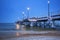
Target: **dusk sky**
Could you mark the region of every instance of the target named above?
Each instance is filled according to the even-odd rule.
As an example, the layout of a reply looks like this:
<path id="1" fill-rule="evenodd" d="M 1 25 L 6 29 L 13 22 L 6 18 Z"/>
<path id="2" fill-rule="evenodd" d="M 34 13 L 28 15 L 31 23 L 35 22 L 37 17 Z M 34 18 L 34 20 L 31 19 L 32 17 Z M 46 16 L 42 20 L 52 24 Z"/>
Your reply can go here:
<path id="1" fill-rule="evenodd" d="M 0 23 L 11 23 L 17 21 L 19 19 L 22 20 L 23 18 L 22 12 L 24 11 L 27 16 L 27 7 L 31 8 L 30 9 L 29 12 L 29 16 L 32 17 L 44 17 L 48 15 L 48 0 L 0 0 Z M 60 0 L 50 0 L 50 12 L 58 12 L 56 11 L 60 10 Z M 52 14 L 56 14 L 58 13 L 54 13 Z M 18 17 L 19 17 L 20 18 L 18 18 Z"/>

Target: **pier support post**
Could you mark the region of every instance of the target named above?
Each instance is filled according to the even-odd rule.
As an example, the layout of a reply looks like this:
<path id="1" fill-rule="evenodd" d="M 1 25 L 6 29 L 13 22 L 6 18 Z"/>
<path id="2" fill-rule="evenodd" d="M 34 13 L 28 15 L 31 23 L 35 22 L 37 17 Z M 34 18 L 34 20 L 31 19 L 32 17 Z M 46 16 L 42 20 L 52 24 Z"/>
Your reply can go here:
<path id="1" fill-rule="evenodd" d="M 32 31 L 33 27 L 33 22 L 30 22 L 30 28 Z"/>

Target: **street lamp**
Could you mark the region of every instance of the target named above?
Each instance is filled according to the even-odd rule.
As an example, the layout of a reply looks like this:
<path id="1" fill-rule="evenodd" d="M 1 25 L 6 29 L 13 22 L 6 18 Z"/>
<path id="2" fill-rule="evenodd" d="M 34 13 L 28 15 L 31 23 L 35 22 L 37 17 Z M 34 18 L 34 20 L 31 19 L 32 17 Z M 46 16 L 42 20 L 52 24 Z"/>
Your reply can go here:
<path id="1" fill-rule="evenodd" d="M 48 4 L 51 2 L 48 0 Z"/>
<path id="2" fill-rule="evenodd" d="M 50 6 L 50 0 L 48 0 L 48 16 L 49 28 L 50 26 L 50 8 L 49 10 Z"/>
<path id="3" fill-rule="evenodd" d="M 30 10 L 29 6 L 27 9 L 28 10 Z"/>
<path id="4" fill-rule="evenodd" d="M 48 17 L 50 17 L 50 11 L 49 13 L 50 9 L 49 11 L 50 5 L 50 1 L 48 0 Z"/>
<path id="5" fill-rule="evenodd" d="M 24 15 L 24 12 L 21 13 Z"/>
<path id="6" fill-rule="evenodd" d="M 27 8 L 27 15 L 28 13 L 27 17 L 29 20 L 29 12 L 30 8 L 28 6 Z"/>
<path id="7" fill-rule="evenodd" d="M 52 17 L 50 15 L 50 8 L 49 10 L 50 6 L 50 0 L 48 0 L 48 15 L 49 27 L 51 26 L 53 29 L 54 27 L 52 20 Z"/>

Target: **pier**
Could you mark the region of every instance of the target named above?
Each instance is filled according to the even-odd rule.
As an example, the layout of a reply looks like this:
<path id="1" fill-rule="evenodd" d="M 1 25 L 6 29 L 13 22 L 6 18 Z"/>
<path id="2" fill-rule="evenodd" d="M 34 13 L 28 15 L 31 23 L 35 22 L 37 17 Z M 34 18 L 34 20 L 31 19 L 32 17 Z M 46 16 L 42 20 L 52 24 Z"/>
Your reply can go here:
<path id="1" fill-rule="evenodd" d="M 55 21 L 59 21 L 60 23 L 60 14 L 58 15 L 52 15 L 50 18 L 50 19 L 47 17 L 46 17 L 34 18 L 36 17 L 32 18 L 34 17 L 27 19 L 29 18 L 27 18 L 22 21 L 18 21 L 15 23 L 17 23 L 20 24 L 18 23 L 25 25 L 25 27 L 30 27 L 31 31 L 33 28 L 33 27 L 40 28 L 55 28 L 56 30 L 57 26 L 56 24 L 55 26 Z M 50 24 L 49 22 L 50 20 Z"/>

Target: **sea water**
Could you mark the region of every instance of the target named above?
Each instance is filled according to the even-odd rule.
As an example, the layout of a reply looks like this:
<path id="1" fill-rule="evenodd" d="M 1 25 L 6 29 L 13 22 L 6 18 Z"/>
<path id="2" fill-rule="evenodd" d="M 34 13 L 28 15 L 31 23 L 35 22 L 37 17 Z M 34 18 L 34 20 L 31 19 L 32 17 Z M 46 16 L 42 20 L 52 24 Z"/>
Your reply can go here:
<path id="1" fill-rule="evenodd" d="M 16 37 L 20 35 L 19 32 L 21 31 L 16 29 L 16 24 L 12 23 L 0 23 L 0 40 L 60 40 L 60 37 L 52 36 L 54 37 L 50 36 L 35 36 L 23 37 Z M 15 37 L 14 38 L 14 36 L 15 36 Z M 10 39 L 10 37 L 11 37 L 11 38 Z"/>
<path id="2" fill-rule="evenodd" d="M 13 23 L 0 23 L 0 31 L 5 31 L 16 30 L 16 25 Z"/>

